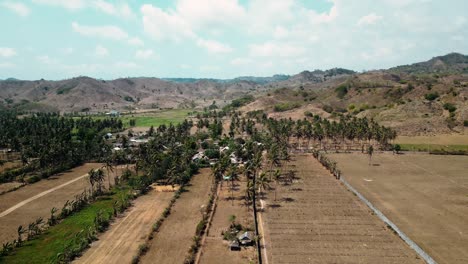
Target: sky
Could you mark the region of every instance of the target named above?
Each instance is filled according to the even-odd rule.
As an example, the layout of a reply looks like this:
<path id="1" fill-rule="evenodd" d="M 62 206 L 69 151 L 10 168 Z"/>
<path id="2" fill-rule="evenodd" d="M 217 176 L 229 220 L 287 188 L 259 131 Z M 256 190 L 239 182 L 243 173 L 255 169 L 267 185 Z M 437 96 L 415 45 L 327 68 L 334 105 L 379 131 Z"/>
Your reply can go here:
<path id="1" fill-rule="evenodd" d="M 270 76 L 274 74 L 295 74 L 304 70 L 325 69 L 340 67 L 359 71 L 385 68 L 427 60 L 433 57 L 453 52 L 468 54 L 468 1 L 464 0 L 157 0 L 153 1 L 145 0 L 114 1 L 108 0 L 0 0 L 0 79 L 13 78 L 29 80 L 43 79 L 55 80 L 83 76 L 105 79 L 128 77 L 166 77 L 231 78 L 239 76 Z"/>

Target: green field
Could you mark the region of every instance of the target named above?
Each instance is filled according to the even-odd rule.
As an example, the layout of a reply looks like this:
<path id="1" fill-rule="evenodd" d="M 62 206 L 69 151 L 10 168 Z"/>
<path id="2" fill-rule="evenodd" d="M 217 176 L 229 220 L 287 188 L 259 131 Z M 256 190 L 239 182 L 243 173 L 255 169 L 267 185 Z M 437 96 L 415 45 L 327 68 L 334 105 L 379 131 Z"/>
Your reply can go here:
<path id="1" fill-rule="evenodd" d="M 119 201 L 122 195 L 126 194 L 128 192 L 128 188 L 123 188 L 125 189 L 118 190 L 113 194 L 100 197 L 97 201 L 86 207 L 80 211 L 71 215 L 58 224 L 52 227 L 35 239 L 25 242 L 23 246 L 14 250 L 11 255 L 0 257 L 0 263 L 55 263 L 57 259 L 57 255 L 62 252 L 68 243 L 74 238 L 76 234 L 82 230 L 87 230 L 87 228 L 93 225 L 94 219 L 98 212 L 101 211 L 107 216 L 112 215 L 114 201 Z"/>
<path id="2" fill-rule="evenodd" d="M 189 109 L 176 109 L 172 110 L 164 110 L 151 112 L 141 113 L 124 113 L 118 118 L 121 119 L 126 129 L 127 128 L 131 128 L 129 124 L 131 119 L 135 119 L 136 123 L 136 127 L 150 127 L 152 126 L 157 127 L 163 124 L 168 125 L 171 123 L 176 124 L 180 123 L 187 118 L 189 113 L 193 111 Z M 96 119 L 103 119 L 109 117 L 104 115 L 100 115 L 98 116 L 90 116 Z"/>

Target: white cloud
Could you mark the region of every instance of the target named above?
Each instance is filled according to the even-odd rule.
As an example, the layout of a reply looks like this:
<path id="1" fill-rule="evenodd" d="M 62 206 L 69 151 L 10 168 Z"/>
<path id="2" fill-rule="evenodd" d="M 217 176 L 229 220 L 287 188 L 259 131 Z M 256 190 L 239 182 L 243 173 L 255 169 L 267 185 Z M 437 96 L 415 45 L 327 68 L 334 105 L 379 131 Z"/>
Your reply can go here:
<path id="1" fill-rule="evenodd" d="M 139 38 L 138 37 L 134 37 L 129 39 L 128 38 L 128 42 L 130 45 L 137 46 L 144 46 L 144 42 Z"/>
<path id="2" fill-rule="evenodd" d="M 0 57 L 7 57 L 5 58 L 16 56 L 17 54 L 16 50 L 12 48 L 4 47 L 0 47 Z"/>
<path id="3" fill-rule="evenodd" d="M 14 68 L 15 66 L 14 64 L 7 62 L 3 62 L 1 63 L 0 64 L 0 68 Z"/>
<path id="4" fill-rule="evenodd" d="M 58 60 L 50 57 L 47 55 L 40 55 L 42 56 L 37 56 L 36 58 L 40 63 L 48 65 L 58 64 Z"/>
<path id="5" fill-rule="evenodd" d="M 75 10 L 83 8 L 87 5 L 86 4 L 84 0 L 32 0 L 32 2 L 39 4 L 43 4 L 52 6 L 56 6 L 64 8 L 71 10 Z"/>
<path id="6" fill-rule="evenodd" d="M 135 58 L 140 59 L 150 59 L 154 54 L 153 50 L 149 49 L 145 50 L 137 50 L 135 54 Z"/>
<path id="7" fill-rule="evenodd" d="M 68 48 L 64 48 L 60 49 L 60 52 L 66 55 L 68 55 L 73 54 L 75 50 L 73 49 L 75 48 L 70 47 L 66 47 Z"/>
<path id="8" fill-rule="evenodd" d="M 253 44 L 249 46 L 250 55 L 254 57 L 297 57 L 305 54 L 306 50 L 303 46 L 295 44 L 289 43 L 266 42 L 262 44 Z"/>
<path id="9" fill-rule="evenodd" d="M 26 5 L 20 2 L 7 1 L 3 1 L 5 2 L 0 3 L 0 5 L 14 12 L 20 16 L 25 17 L 29 15 L 31 11 L 30 10 Z"/>
<path id="10" fill-rule="evenodd" d="M 108 56 L 109 54 L 109 50 L 104 47 L 100 45 L 96 46 L 94 54 L 97 56 L 102 57 Z"/>
<path id="11" fill-rule="evenodd" d="M 98 10 L 107 14 L 124 18 L 130 18 L 134 17 L 133 11 L 131 9 L 127 3 L 114 4 L 103 0 L 96 0 L 91 2 L 92 6 Z"/>
<path id="12" fill-rule="evenodd" d="M 121 40 L 126 39 L 128 38 L 128 34 L 120 28 L 116 26 L 111 25 L 101 26 L 89 26 L 81 25 L 76 22 L 72 22 L 72 27 L 74 31 L 83 35 L 86 36 L 105 38 L 117 40 Z"/>
<path id="13" fill-rule="evenodd" d="M 193 27 L 198 28 L 205 26 L 233 25 L 236 22 L 242 21 L 246 14 L 245 9 L 239 4 L 237 0 L 179 0 L 176 5 L 176 14 Z"/>
<path id="14" fill-rule="evenodd" d="M 249 58 L 236 58 L 232 60 L 231 60 L 230 64 L 236 66 L 241 66 L 253 63 L 253 60 Z"/>
<path id="15" fill-rule="evenodd" d="M 159 8 L 149 4 L 146 4 L 141 7 L 141 11 L 143 15 L 143 24 L 145 32 L 155 39 L 160 40 L 167 40 L 180 41 L 185 38 L 190 37 L 196 37 L 192 30 L 190 24 L 178 15 L 179 14 L 165 12 Z"/>
<path id="16" fill-rule="evenodd" d="M 370 25 L 374 25 L 375 24 L 379 21 L 383 19 L 383 17 L 375 14 L 376 13 L 371 13 L 365 16 L 361 17 L 357 23 L 358 26 Z"/>
<path id="17" fill-rule="evenodd" d="M 122 62 L 118 62 L 114 64 L 114 67 L 121 69 L 130 69 L 137 68 L 140 66 L 133 62 L 128 62 L 120 61 Z"/>
<path id="18" fill-rule="evenodd" d="M 213 53 L 229 53 L 233 51 L 233 49 L 229 46 L 219 42 L 212 40 L 207 40 L 200 38 L 197 41 L 197 45 L 207 50 L 208 52 Z"/>

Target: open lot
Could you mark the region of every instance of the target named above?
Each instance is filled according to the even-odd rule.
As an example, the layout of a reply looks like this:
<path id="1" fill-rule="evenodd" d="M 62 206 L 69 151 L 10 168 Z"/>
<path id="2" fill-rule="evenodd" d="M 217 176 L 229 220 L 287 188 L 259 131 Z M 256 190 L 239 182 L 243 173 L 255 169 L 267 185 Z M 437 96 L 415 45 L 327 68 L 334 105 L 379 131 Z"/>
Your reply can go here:
<path id="1" fill-rule="evenodd" d="M 172 208 L 171 213 L 164 221 L 159 231 L 154 237 L 149 244 L 149 251 L 141 258 L 141 263 L 183 263 L 190 247 L 198 224 L 202 218 L 202 212 L 209 200 L 209 196 L 211 185 L 211 169 L 201 169 L 199 174 L 193 176 L 190 185 L 186 187 L 187 191 L 182 193 L 180 197 Z M 157 217 L 152 220 L 155 221 L 160 217 Z"/>
<path id="2" fill-rule="evenodd" d="M 50 215 L 50 210 L 54 207 L 60 209 L 66 201 L 74 199 L 75 195 L 81 194 L 85 189 L 90 187 L 87 177 L 87 172 L 93 168 L 100 168 L 102 164 L 89 163 L 71 170 L 67 172 L 59 174 L 30 185 L 25 186 L 15 191 L 0 195 L 0 225 L 1 229 L 0 236 L 0 244 L 17 238 L 17 227 L 20 225 L 26 226 L 33 221 L 40 217 L 47 219 Z"/>
<path id="3" fill-rule="evenodd" d="M 448 135 L 420 136 L 399 136 L 395 141 L 396 144 L 401 144 L 402 150 L 417 151 L 431 151 L 435 150 L 458 151 L 468 151 L 468 134 L 450 134 Z"/>
<path id="4" fill-rule="evenodd" d="M 359 154 L 333 154 L 328 156 L 338 162 L 338 166 L 343 172 L 344 178 L 382 212 L 415 242 L 440 264 L 455 264 L 468 263 L 468 156 L 440 156 L 424 154 L 413 154 L 393 155 L 389 153 L 375 155 L 372 160 L 373 166 L 368 166 L 368 156 Z"/>
<path id="5" fill-rule="evenodd" d="M 241 181 L 235 182 L 233 191 L 234 203 L 232 203 L 231 196 L 231 185 L 229 182 L 225 182 L 219 192 L 216 209 L 208 232 L 206 236 L 205 244 L 201 247 L 201 252 L 200 264 L 215 264 L 219 263 L 228 264 L 241 264 L 252 263 L 256 258 L 255 247 L 244 248 L 240 251 L 230 251 L 229 247 L 229 242 L 223 240 L 222 231 L 228 229 L 230 225 L 229 216 L 233 215 L 236 216 L 236 222 L 244 226 L 254 228 L 252 207 L 248 209 L 245 203 L 246 179 L 243 175 L 240 180 Z"/>
<path id="6" fill-rule="evenodd" d="M 265 206 L 265 210 L 261 215 L 265 231 L 265 244 L 267 251 L 268 263 L 394 263 L 424 263 L 418 257 L 416 253 L 397 236 L 355 196 L 339 181 L 332 176 L 310 155 L 293 155 L 291 163 L 285 166 L 285 170 L 291 169 L 297 171 L 294 180 L 290 183 L 279 184 L 277 190 L 277 201 L 274 200 L 274 191 L 270 191 L 262 202 Z"/>
<path id="7" fill-rule="evenodd" d="M 139 246 L 144 242 L 154 223 L 159 217 L 167 206 L 173 196 L 173 192 L 164 192 L 153 189 L 143 196 L 136 199 L 132 207 L 122 216 L 116 219 L 105 233 L 99 237 L 99 240 L 91 244 L 91 247 L 74 263 L 131 263 L 133 257 L 137 254 Z"/>

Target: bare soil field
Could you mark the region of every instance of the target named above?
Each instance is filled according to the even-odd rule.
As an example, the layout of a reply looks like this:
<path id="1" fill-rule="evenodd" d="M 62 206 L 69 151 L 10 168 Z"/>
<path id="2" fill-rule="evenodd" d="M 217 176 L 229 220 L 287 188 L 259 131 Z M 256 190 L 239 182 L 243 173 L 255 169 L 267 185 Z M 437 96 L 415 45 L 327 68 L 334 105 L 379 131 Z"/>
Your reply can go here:
<path id="1" fill-rule="evenodd" d="M 211 187 L 211 169 L 201 169 L 199 174 L 195 175 L 191 181 L 191 183 L 181 195 L 174 205 L 169 216 L 164 221 L 159 231 L 150 243 L 148 252 L 141 258 L 141 263 L 182 263 L 187 255 L 198 224 L 202 218 L 202 211 L 209 201 L 209 195 Z M 152 220 L 155 221 L 160 217 L 157 217 Z"/>
<path id="2" fill-rule="evenodd" d="M 89 188 L 89 183 L 86 177 L 89 170 L 93 168 L 100 168 L 102 164 L 89 163 L 73 169 L 67 172 L 59 174 L 30 185 L 25 186 L 15 191 L 4 194 L 0 196 L 0 225 L 1 229 L 0 236 L 0 243 L 11 241 L 17 237 L 17 227 L 20 225 L 26 226 L 33 221 L 40 217 L 47 219 L 50 215 L 50 210 L 54 207 L 60 209 L 66 201 L 74 199 L 75 195 L 81 194 L 85 188 Z"/>
<path id="3" fill-rule="evenodd" d="M 139 246 L 145 241 L 155 221 L 162 213 L 169 203 L 174 193 L 165 191 L 160 191 L 154 188 L 147 194 L 136 199 L 133 205 L 125 214 L 114 221 L 106 232 L 96 242 L 92 243 L 90 248 L 78 259 L 73 263 L 131 263 L 133 257 L 137 254 Z"/>
<path id="4" fill-rule="evenodd" d="M 244 226 L 254 228 L 252 206 L 248 209 L 245 203 L 245 196 L 247 180 L 243 175 L 238 182 L 235 182 L 233 191 L 234 203 L 232 203 L 231 196 L 231 184 L 225 181 L 218 195 L 217 206 L 208 232 L 206 236 L 205 244 L 201 247 L 201 252 L 200 264 L 215 264 L 219 263 L 228 264 L 238 264 L 255 263 L 256 256 L 255 247 L 244 248 L 240 251 L 230 251 L 229 246 L 229 242 L 223 240 L 222 231 L 228 229 L 230 225 L 229 216 L 234 215 L 236 216 L 236 222 Z"/>
<path id="5" fill-rule="evenodd" d="M 274 201 L 274 191 L 270 191 L 265 199 L 266 206 L 261 218 L 264 224 L 268 261 L 264 263 L 399 263 L 423 263 L 412 249 L 408 246 L 371 212 L 369 208 L 363 203 L 339 181 L 332 176 L 310 155 L 293 155 L 291 163 L 285 168 L 296 170 L 296 175 L 291 184 L 279 184 L 277 190 L 277 201 Z"/>
<path id="6" fill-rule="evenodd" d="M 6 183 L 0 184 L 0 195 L 1 195 L 9 191 L 19 187 L 24 184 L 17 182 L 8 182 L 10 183 Z"/>
<path id="7" fill-rule="evenodd" d="M 359 154 L 334 154 L 329 156 L 338 162 L 338 166 L 342 171 L 345 179 L 381 211 L 407 235 L 440 264 L 449 264 L 468 263 L 468 156 L 442 156 L 423 154 L 413 154 L 393 155 L 389 153 L 375 155 L 372 161 L 373 166 L 368 166 L 368 156 Z"/>

